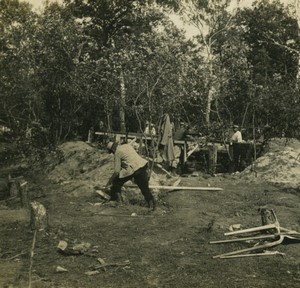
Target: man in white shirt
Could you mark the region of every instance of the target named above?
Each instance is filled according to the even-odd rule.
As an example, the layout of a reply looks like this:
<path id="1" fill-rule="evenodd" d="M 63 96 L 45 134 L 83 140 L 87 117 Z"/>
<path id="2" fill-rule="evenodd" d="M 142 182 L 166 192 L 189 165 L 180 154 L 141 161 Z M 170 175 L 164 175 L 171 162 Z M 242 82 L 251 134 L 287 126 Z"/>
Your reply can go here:
<path id="1" fill-rule="evenodd" d="M 148 161 L 141 157 L 134 149 L 130 144 L 124 144 L 120 145 L 116 142 L 109 142 L 107 146 L 108 152 L 114 154 L 114 173 L 108 182 L 107 186 L 111 184 L 111 200 L 121 202 L 121 189 L 124 184 L 129 180 L 134 179 L 134 181 L 140 189 L 149 207 L 155 210 L 155 200 L 149 187 L 149 182 L 147 170 L 148 170 Z"/>
<path id="2" fill-rule="evenodd" d="M 233 125 L 233 129 L 234 133 L 231 138 L 231 142 L 234 143 L 241 143 L 242 141 L 242 135 L 240 131 L 239 130 L 239 126 L 237 125 Z"/>
<path id="3" fill-rule="evenodd" d="M 233 125 L 233 129 L 234 133 L 231 137 L 230 144 L 230 152 L 232 157 L 233 163 L 233 172 L 235 172 L 239 170 L 241 153 L 240 150 L 240 145 L 237 145 L 237 143 L 243 143 L 241 131 L 240 133 L 239 128 L 239 126 L 237 125 Z"/>

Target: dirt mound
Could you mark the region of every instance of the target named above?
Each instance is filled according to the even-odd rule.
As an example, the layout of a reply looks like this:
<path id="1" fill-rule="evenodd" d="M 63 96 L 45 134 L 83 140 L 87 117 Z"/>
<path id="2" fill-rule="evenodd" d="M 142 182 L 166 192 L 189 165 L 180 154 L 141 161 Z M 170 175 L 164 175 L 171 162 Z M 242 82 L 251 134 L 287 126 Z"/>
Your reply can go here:
<path id="1" fill-rule="evenodd" d="M 109 154 L 105 151 L 92 146 L 82 141 L 75 141 L 62 144 L 59 148 L 62 155 L 62 159 L 48 175 L 48 179 L 56 183 L 69 183 L 74 184 L 72 191 L 76 190 L 82 193 L 87 193 L 93 191 L 95 186 L 104 186 L 113 172 L 114 163 L 113 162 L 113 155 Z M 267 148 L 266 153 L 255 161 L 253 165 L 247 168 L 237 176 L 240 180 L 250 182 L 258 183 L 262 181 L 266 183 L 283 185 L 286 187 L 298 188 L 300 184 L 300 141 L 295 139 L 279 138 L 274 138 L 269 141 Z M 173 179 L 168 179 L 167 175 L 161 171 L 154 169 L 151 174 L 150 185 L 172 185 Z M 74 186 L 80 184 L 80 189 Z"/>
<path id="2" fill-rule="evenodd" d="M 60 163 L 55 166 L 47 176 L 48 180 L 61 185 L 61 188 L 64 192 L 73 197 L 79 197 L 83 195 L 87 196 L 93 194 L 100 187 L 104 187 L 113 173 L 114 167 L 113 154 L 108 154 L 106 150 L 102 150 L 92 146 L 82 141 L 76 141 L 74 142 L 67 142 L 58 147 L 58 149 L 62 156 Z M 125 187 L 123 193 L 123 201 L 143 202 L 143 197 L 139 190 L 139 189 Z M 150 185 L 160 185 L 164 184 L 169 185 L 170 181 L 164 173 L 158 174 L 157 171 L 152 171 L 150 180 L 149 181 Z M 158 197 L 158 192 L 154 189 L 153 193 Z M 129 184 L 134 184 L 129 181 Z"/>
<path id="3" fill-rule="evenodd" d="M 85 142 L 79 141 L 73 142 L 67 142 L 61 145 L 58 149 L 62 153 L 63 157 L 62 161 L 49 173 L 48 178 L 53 181 L 58 183 L 63 181 L 78 180 L 84 181 L 85 180 L 101 183 L 105 186 L 105 181 L 107 181 L 113 171 L 113 156 L 108 154 L 103 151 L 91 146 Z"/>
<path id="4" fill-rule="evenodd" d="M 300 148 L 300 141 L 294 138 L 272 138 L 268 143 L 265 148 L 265 151 L 268 152 L 276 152 L 281 151 L 287 149 L 299 150 Z"/>
<path id="5" fill-rule="evenodd" d="M 239 176 L 243 180 L 247 180 L 253 182 L 265 181 L 266 182 L 279 185 L 286 187 L 296 188 L 300 186 L 300 141 L 295 139 L 275 138 L 270 141 L 268 145 L 268 152 L 261 157 L 256 160 L 253 165 L 245 169 Z"/>

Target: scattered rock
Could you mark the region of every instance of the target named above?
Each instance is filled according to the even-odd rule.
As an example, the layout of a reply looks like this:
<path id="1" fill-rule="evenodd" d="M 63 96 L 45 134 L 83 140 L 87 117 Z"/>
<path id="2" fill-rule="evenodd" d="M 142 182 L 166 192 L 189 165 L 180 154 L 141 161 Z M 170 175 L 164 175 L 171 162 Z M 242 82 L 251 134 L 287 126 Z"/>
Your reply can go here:
<path id="1" fill-rule="evenodd" d="M 89 271 L 85 272 L 85 275 L 91 276 L 101 273 L 97 270 L 93 271 Z"/>
<path id="2" fill-rule="evenodd" d="M 60 273 L 64 272 L 68 272 L 68 270 L 60 266 L 57 266 L 56 268 L 56 272 Z"/>
<path id="3" fill-rule="evenodd" d="M 230 224 L 229 231 L 232 231 L 230 232 L 241 229 L 242 225 L 240 224 L 232 224 L 231 226 Z"/>

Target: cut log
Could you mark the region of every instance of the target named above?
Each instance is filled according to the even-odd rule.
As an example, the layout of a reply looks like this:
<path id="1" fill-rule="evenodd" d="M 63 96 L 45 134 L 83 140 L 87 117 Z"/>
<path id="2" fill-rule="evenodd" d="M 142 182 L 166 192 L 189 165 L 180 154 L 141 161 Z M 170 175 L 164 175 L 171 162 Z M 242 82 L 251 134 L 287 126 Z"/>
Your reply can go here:
<path id="1" fill-rule="evenodd" d="M 48 226 L 48 216 L 45 208 L 43 205 L 36 201 L 32 202 L 31 202 L 30 208 L 31 216 L 31 229 L 40 231 L 42 230 L 46 230 Z"/>

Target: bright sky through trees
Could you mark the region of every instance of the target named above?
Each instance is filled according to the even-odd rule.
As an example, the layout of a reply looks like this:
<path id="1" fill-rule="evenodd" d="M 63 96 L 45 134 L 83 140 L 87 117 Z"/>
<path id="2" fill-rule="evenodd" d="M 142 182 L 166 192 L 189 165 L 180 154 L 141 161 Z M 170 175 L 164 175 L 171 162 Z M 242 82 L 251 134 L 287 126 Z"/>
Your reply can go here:
<path id="1" fill-rule="evenodd" d="M 175 15 L 171 15 L 170 18 L 174 23 L 180 27 L 183 27 L 187 32 L 187 36 L 188 38 L 193 36 L 198 33 L 196 28 L 190 25 L 183 24 L 183 23 L 179 16 Z M 233 0 L 231 4 L 233 10 L 236 6 L 237 1 L 239 1 L 239 5 L 241 8 L 244 7 L 249 7 L 255 1 L 253 0 Z M 41 7 L 45 1 L 46 0 L 21 0 L 27 2 L 28 2 L 33 5 L 34 8 L 37 9 L 41 8 Z M 287 5 L 287 4 L 291 4 L 295 2 L 295 0 L 279 0 L 283 3 Z M 62 3 L 62 0 L 47 0 L 50 2 L 55 2 Z"/>
<path id="2" fill-rule="evenodd" d="M 32 4 L 34 8 L 38 8 L 46 1 L 42 0 L 22 0 L 28 2 Z M 240 4 L 239 4 L 241 7 L 246 6 L 250 6 L 251 4 L 254 0 L 240 0 Z M 282 3 L 286 4 L 290 4 L 294 2 L 296 0 L 281 0 Z M 50 2 L 57 2 L 61 3 L 63 1 L 61 0 L 47 0 Z M 212 1 L 214 0 L 210 0 Z"/>

